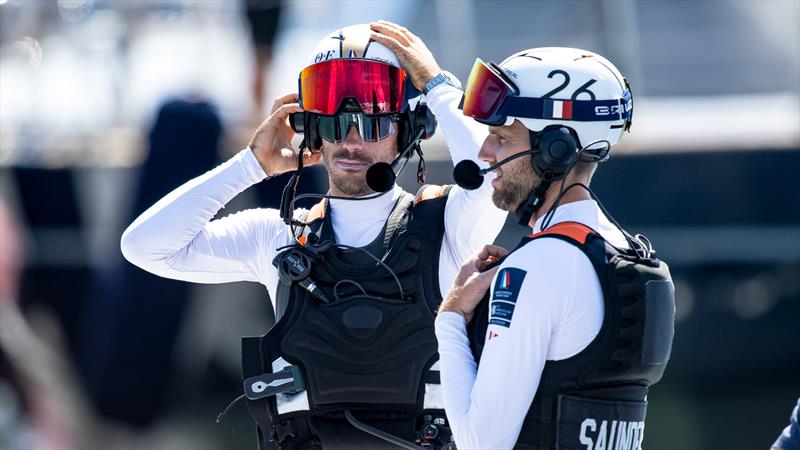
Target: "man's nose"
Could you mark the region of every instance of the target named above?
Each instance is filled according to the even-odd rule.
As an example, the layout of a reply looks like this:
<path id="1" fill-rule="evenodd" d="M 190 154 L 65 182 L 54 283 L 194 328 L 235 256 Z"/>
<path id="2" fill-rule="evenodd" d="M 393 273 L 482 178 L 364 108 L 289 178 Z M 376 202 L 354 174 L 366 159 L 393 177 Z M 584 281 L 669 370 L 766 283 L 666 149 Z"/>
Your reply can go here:
<path id="1" fill-rule="evenodd" d="M 359 149 L 363 148 L 364 141 L 361 135 L 359 134 L 358 129 L 355 124 L 351 124 L 348 129 L 348 132 L 343 143 L 344 148 L 350 150 L 355 149 Z"/>
<path id="2" fill-rule="evenodd" d="M 478 156 L 479 159 L 486 162 L 490 165 L 494 164 L 496 161 L 496 146 L 492 140 L 492 135 L 489 135 L 484 141 L 479 151 Z"/>

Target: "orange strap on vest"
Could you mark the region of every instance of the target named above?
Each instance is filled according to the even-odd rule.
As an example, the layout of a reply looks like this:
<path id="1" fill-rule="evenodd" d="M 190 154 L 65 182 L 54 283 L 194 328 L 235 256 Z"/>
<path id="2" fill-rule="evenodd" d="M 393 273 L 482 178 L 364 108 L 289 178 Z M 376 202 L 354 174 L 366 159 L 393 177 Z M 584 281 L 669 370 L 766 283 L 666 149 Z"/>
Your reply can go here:
<path id="1" fill-rule="evenodd" d="M 311 207 L 305 219 L 305 224 L 310 224 L 315 221 L 325 217 L 326 212 L 325 203 L 324 199 Z M 307 240 L 307 236 L 302 236 L 297 237 L 298 242 L 302 245 L 306 245 Z"/>
<path id="2" fill-rule="evenodd" d="M 325 208 L 325 199 L 316 204 L 311 207 L 306 217 L 305 222 L 307 225 L 319 219 L 324 218 L 326 213 Z"/>
<path id="3" fill-rule="evenodd" d="M 546 230 L 530 235 L 530 238 L 535 238 L 548 235 L 559 235 L 571 238 L 572 239 L 581 244 L 585 244 L 590 234 L 595 234 L 594 230 L 585 225 L 575 222 L 562 222 L 557 224 L 556 224 Z"/>

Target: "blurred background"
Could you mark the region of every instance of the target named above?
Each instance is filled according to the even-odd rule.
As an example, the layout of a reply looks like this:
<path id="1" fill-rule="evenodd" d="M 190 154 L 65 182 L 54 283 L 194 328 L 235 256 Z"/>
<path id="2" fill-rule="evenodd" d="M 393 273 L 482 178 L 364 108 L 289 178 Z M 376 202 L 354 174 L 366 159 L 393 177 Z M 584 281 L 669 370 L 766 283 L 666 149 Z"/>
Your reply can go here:
<path id="1" fill-rule="evenodd" d="M 594 189 L 628 231 L 647 234 L 674 274 L 677 296 L 677 324 L 672 359 L 662 382 L 651 389 L 645 449 L 767 449 L 785 425 L 800 391 L 800 117 L 800 4 L 797 0 L 705 1 L 310 1 L 168 0 L 126 1 L 75 0 L 0 0 L 0 449 L 255 449 L 254 427 L 242 404 L 215 425 L 216 414 L 240 393 L 240 336 L 265 334 L 274 319 L 265 288 L 258 284 L 194 285 L 156 278 L 123 261 L 119 248 L 120 233 L 132 219 L 166 193 L 243 149 L 274 97 L 296 89 L 297 76 L 318 40 L 338 27 L 382 18 L 404 24 L 425 40 L 443 67 L 465 80 L 474 58 L 499 61 L 517 50 L 541 46 L 572 46 L 599 52 L 615 63 L 632 84 L 636 107 L 633 128 L 593 180 Z M 284 178 L 265 181 L 236 198 L 222 214 L 256 206 L 276 208 Z M 430 182 L 450 183 L 452 166 L 441 134 L 425 144 Z M 525 231 L 510 220 L 497 242 L 511 247 Z M 301 190 L 325 192 L 324 173 L 314 168 Z M 416 191 L 413 169 L 402 176 L 402 185 Z"/>

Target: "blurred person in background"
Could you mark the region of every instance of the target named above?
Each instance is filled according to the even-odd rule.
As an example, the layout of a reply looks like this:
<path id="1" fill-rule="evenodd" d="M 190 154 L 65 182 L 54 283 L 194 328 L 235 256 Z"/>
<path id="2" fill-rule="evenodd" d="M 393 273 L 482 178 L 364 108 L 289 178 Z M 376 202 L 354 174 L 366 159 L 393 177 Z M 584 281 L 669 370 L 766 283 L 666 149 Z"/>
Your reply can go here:
<path id="1" fill-rule="evenodd" d="M 785 428 L 772 446 L 772 450 L 800 450 L 800 419 L 798 418 L 800 414 L 800 399 L 799 399 L 793 410 L 790 417 L 790 423 Z"/>
<path id="2" fill-rule="evenodd" d="M 433 314 L 467 256 L 498 236 L 506 215 L 492 205 L 489 185 L 475 191 L 446 186 L 424 186 L 413 196 L 394 183 L 398 165 L 404 165 L 415 151 L 419 156 L 418 181 L 425 180 L 420 140 L 432 136 L 438 120 L 446 135 L 453 160 L 475 159 L 486 129 L 465 117 L 456 109 L 462 94 L 457 79 L 441 69 L 423 42 L 403 27 L 386 22 L 346 27 L 321 40 L 300 76 L 300 92 L 277 98 L 269 118 L 257 129 L 248 147 L 222 165 L 180 186 L 139 216 L 121 236 L 122 253 L 132 263 L 162 277 L 202 283 L 257 281 L 267 287 L 278 321 L 266 336 L 243 339 L 245 395 L 257 425 L 260 448 L 394 448 L 415 442 L 437 447 L 450 444 L 440 396 Z M 237 194 L 266 178 L 294 171 L 279 209 L 251 209 L 216 220 L 211 219 Z M 309 210 L 293 208 L 295 187 L 303 167 L 322 161 L 328 173 L 330 193 Z M 291 144 L 295 131 L 303 130 L 303 142 L 298 150 Z M 394 53 L 381 43 L 393 45 Z"/>
<path id="3" fill-rule="evenodd" d="M 95 300 L 83 316 L 86 322 L 81 340 L 85 349 L 80 362 L 87 390 L 96 410 L 104 416 L 141 429 L 153 424 L 161 417 L 172 393 L 171 383 L 178 369 L 175 354 L 180 333 L 186 322 L 192 303 L 190 285 L 167 279 L 155 277 L 121 260 L 99 274 Z M 160 198 L 196 174 L 207 171 L 219 164 L 219 144 L 224 128 L 215 106 L 208 101 L 200 99 L 169 99 L 160 106 L 148 135 L 147 155 L 137 175 L 132 208 L 125 221 L 131 221 Z"/>
<path id="4" fill-rule="evenodd" d="M 0 448 L 79 448 L 82 438 L 81 431 L 88 432 L 88 409 L 79 392 L 69 363 L 64 357 L 64 349 L 54 350 L 51 343 L 34 332 L 31 325 L 20 309 L 18 303 L 21 272 L 24 262 L 24 235 L 18 220 L 0 196 Z M 41 324 L 53 327 L 50 332 L 58 332 L 56 322 L 52 319 L 39 322 L 41 334 Z"/>
<path id="5" fill-rule="evenodd" d="M 252 97 L 254 104 L 254 111 L 255 117 L 262 118 L 264 112 L 265 90 L 267 83 L 265 76 L 269 68 L 273 52 L 273 44 L 279 27 L 284 5 L 282 0 L 245 0 L 245 7 L 246 18 L 249 26 L 253 43 L 254 63 L 252 78 Z"/>
<path id="6" fill-rule="evenodd" d="M 642 444 L 648 387 L 660 380 L 671 352 L 674 317 L 674 289 L 667 266 L 658 260 L 646 237 L 629 235 L 611 218 L 588 187 L 593 173 L 632 122 L 633 103 L 627 81 L 611 63 L 599 55 L 584 50 L 552 47 L 530 49 L 514 54 L 500 64 L 476 61 L 464 92 L 463 113 L 491 126 L 478 156 L 495 170 L 493 201 L 500 208 L 517 213 L 520 223 L 533 230 L 512 252 L 490 245 L 465 263 L 442 304 L 436 322 L 445 406 L 455 441 L 459 449 L 553 448 L 638 449 Z M 481 187 L 482 177 L 477 166 L 464 161 L 453 172 L 457 182 L 469 188 Z"/>

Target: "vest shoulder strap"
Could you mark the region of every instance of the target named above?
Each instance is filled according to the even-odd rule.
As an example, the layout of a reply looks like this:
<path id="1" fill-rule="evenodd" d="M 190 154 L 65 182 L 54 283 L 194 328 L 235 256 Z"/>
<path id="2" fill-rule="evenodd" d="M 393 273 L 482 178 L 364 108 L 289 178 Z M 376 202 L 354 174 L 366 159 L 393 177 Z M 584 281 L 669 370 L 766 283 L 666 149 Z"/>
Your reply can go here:
<path id="1" fill-rule="evenodd" d="M 535 239 L 548 236 L 561 236 L 573 241 L 581 245 L 585 245 L 590 235 L 600 235 L 591 228 L 583 224 L 575 222 L 562 222 L 554 225 L 545 230 L 530 235 L 527 239 L 528 242 Z"/>
<path id="2" fill-rule="evenodd" d="M 384 252 L 388 250 L 392 239 L 397 232 L 401 231 L 401 229 L 405 224 L 409 209 L 415 199 L 411 194 L 403 193 L 392 211 L 388 217 L 384 233 L 383 246 Z"/>

